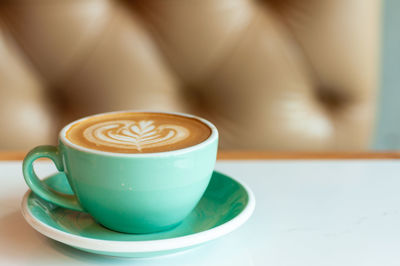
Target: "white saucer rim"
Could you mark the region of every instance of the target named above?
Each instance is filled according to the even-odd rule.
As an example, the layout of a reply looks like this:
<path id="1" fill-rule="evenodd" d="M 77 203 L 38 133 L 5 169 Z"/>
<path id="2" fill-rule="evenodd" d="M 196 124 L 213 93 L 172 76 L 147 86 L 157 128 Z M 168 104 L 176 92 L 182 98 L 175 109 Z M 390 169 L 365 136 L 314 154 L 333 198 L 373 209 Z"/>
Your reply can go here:
<path id="1" fill-rule="evenodd" d="M 157 252 L 180 249 L 198 245 L 215 239 L 227 234 L 235 230 L 245 223 L 249 219 L 253 213 L 255 208 L 255 198 L 253 193 L 249 187 L 242 181 L 222 173 L 214 171 L 225 176 L 240 184 L 244 189 L 248 196 L 248 202 L 244 209 L 235 217 L 229 221 L 211 229 L 185 236 L 157 240 L 135 241 L 103 240 L 95 239 L 77 235 L 59 230 L 54 228 L 35 218 L 28 208 L 27 200 L 32 190 L 28 190 L 25 194 L 21 204 L 21 208 L 22 214 L 26 221 L 36 230 L 47 237 L 68 245 L 83 249 L 101 252 L 120 253 L 142 253 Z"/>

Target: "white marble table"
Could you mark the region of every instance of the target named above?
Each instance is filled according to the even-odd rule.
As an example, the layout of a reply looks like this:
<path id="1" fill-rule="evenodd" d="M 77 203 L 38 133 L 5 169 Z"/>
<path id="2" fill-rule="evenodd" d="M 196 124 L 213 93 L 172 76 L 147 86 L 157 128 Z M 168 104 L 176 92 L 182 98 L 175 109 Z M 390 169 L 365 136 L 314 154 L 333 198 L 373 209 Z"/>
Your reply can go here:
<path id="1" fill-rule="evenodd" d="M 217 169 L 244 181 L 253 189 L 257 201 L 256 210 L 248 222 L 236 231 L 216 241 L 184 253 L 151 259 L 124 259 L 99 256 L 79 251 L 46 238 L 35 231 L 26 223 L 20 212 L 20 202 L 27 187 L 24 182 L 21 171 L 21 162 L 10 162 L 0 161 L 0 265 L 175 265 L 277 265 L 281 266 L 300 265 L 340 265 L 385 266 L 400 265 L 400 160 L 349 160 L 313 161 L 309 160 L 281 161 L 261 161 L 223 161 L 217 163 Z M 38 162 L 37 170 L 43 175 L 52 173 L 55 169 L 46 162 Z"/>

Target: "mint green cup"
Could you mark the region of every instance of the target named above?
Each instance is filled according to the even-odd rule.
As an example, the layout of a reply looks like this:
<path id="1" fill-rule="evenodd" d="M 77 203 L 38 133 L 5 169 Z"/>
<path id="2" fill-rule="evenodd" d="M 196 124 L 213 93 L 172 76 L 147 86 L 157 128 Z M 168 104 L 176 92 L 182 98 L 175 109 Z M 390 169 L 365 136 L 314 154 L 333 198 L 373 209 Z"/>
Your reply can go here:
<path id="1" fill-rule="evenodd" d="M 155 153 L 129 154 L 98 151 L 77 145 L 68 140 L 65 135 L 68 129 L 80 120 L 71 123 L 62 129 L 59 135 L 59 146 L 39 146 L 30 151 L 25 158 L 23 164 L 23 172 L 25 180 L 34 193 L 45 200 L 62 207 L 78 211 L 87 212 L 99 223 L 112 230 L 127 233 L 149 233 L 166 230 L 179 224 L 194 208 L 201 198 L 210 180 L 215 165 L 218 142 L 218 132 L 214 125 L 203 119 L 191 115 L 172 113 L 178 115 L 194 118 L 206 124 L 211 130 L 211 135 L 201 143 L 187 148 L 171 151 Z M 60 172 L 64 173 L 74 193 L 72 196 L 55 191 L 38 178 L 33 169 L 33 162 L 40 157 L 50 158 Z"/>

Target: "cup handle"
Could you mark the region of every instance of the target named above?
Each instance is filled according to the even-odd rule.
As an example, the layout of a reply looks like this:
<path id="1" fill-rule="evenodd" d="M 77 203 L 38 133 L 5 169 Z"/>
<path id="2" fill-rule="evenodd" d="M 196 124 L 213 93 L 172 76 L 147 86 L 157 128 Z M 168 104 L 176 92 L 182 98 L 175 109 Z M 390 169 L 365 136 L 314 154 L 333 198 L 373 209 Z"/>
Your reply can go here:
<path id="1" fill-rule="evenodd" d="M 47 186 L 44 182 L 39 179 L 34 171 L 33 167 L 33 163 L 36 159 L 44 157 L 52 160 L 59 172 L 63 172 L 64 168 L 62 160 L 62 156 L 58 148 L 54 146 L 46 145 L 36 147 L 29 152 L 24 159 L 23 164 L 23 174 L 26 182 L 33 192 L 43 199 L 62 207 L 78 211 L 84 211 L 77 199 L 75 195 L 69 195 L 62 193 L 56 191 Z"/>

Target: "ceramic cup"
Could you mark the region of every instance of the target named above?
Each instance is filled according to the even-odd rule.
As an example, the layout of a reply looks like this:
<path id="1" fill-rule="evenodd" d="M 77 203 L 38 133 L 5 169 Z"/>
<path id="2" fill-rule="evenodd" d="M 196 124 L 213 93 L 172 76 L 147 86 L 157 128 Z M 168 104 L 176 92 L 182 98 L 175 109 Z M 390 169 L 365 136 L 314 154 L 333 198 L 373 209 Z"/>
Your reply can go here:
<path id="1" fill-rule="evenodd" d="M 66 133 L 69 128 L 80 120 L 71 123 L 62 129 L 59 135 L 59 146 L 39 146 L 30 151 L 25 158 L 23 164 L 23 173 L 26 182 L 35 194 L 52 203 L 65 208 L 89 213 L 97 222 L 110 229 L 126 233 L 149 233 L 166 230 L 179 224 L 194 208 L 202 196 L 210 180 L 215 165 L 218 142 L 218 132 L 214 125 L 204 119 L 184 114 L 174 113 L 172 114 L 195 118 L 211 128 L 211 135 L 204 141 L 199 144 L 178 150 L 157 153 L 127 154 L 106 152 L 85 148 L 77 145 L 66 139 Z M 65 195 L 50 188 L 38 178 L 33 169 L 33 162 L 40 157 L 50 158 L 60 172 L 64 172 L 67 179 L 75 195 Z"/>

